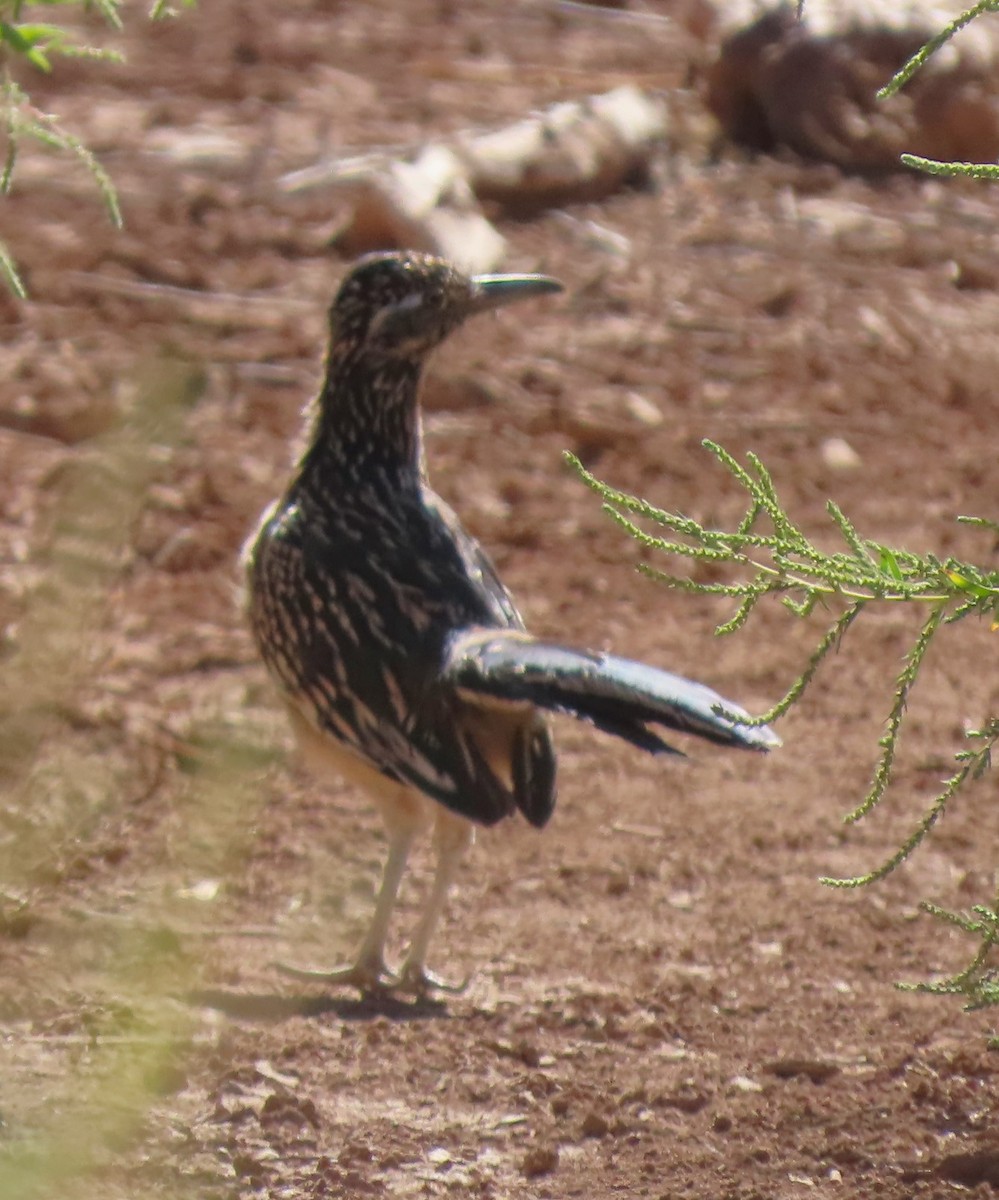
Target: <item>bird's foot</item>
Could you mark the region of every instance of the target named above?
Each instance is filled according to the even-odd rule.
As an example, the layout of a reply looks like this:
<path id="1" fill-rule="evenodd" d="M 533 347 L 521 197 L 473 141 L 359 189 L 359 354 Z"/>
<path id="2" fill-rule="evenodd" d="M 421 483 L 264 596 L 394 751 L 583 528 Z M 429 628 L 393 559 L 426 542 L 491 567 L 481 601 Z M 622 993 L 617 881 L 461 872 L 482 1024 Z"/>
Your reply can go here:
<path id="1" fill-rule="evenodd" d="M 381 958 L 373 959 L 359 958 L 355 963 L 329 969 L 302 968 L 276 961 L 273 966 L 284 975 L 300 981 L 307 982 L 354 986 L 364 994 L 386 992 L 397 986 L 397 978 L 388 968 Z"/>
<path id="2" fill-rule="evenodd" d="M 419 996 L 427 996 L 433 993 L 440 993 L 452 995 L 460 995 L 466 992 L 471 981 L 471 976 L 466 976 L 464 980 L 457 984 L 448 982 L 428 971 L 423 964 L 406 962 L 399 971 L 395 984 L 395 990 Z"/>

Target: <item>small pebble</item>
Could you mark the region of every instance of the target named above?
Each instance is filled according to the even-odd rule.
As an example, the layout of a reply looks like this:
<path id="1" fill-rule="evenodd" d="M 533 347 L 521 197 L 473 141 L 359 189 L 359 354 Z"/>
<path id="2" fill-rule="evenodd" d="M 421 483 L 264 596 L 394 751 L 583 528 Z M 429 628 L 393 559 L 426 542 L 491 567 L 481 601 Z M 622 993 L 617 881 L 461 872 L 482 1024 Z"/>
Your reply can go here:
<path id="1" fill-rule="evenodd" d="M 825 466 L 838 471 L 846 471 L 853 470 L 861 465 L 861 458 L 855 449 L 844 439 L 834 436 L 823 441 L 820 446 L 820 456 Z"/>
<path id="2" fill-rule="evenodd" d="M 737 1075 L 730 1080 L 730 1085 L 733 1090 L 744 1092 L 759 1092 L 763 1091 L 762 1085 L 756 1081 L 744 1075 Z"/>
<path id="3" fill-rule="evenodd" d="M 597 1138 L 605 1136 L 609 1132 L 610 1126 L 608 1120 L 601 1114 L 591 1109 L 583 1119 L 581 1130 L 584 1137 L 592 1137 Z"/>
<path id="4" fill-rule="evenodd" d="M 653 402 L 640 393 L 632 391 L 627 393 L 624 399 L 624 408 L 628 415 L 638 423 L 648 428 L 654 428 L 660 426 L 664 420 L 663 412 Z"/>
<path id="5" fill-rule="evenodd" d="M 557 1146 L 551 1145 L 537 1145 L 528 1149 L 522 1161 L 521 1168 L 523 1175 L 528 1178 L 533 1178 L 551 1173 L 557 1168 L 559 1160 L 559 1154 Z"/>

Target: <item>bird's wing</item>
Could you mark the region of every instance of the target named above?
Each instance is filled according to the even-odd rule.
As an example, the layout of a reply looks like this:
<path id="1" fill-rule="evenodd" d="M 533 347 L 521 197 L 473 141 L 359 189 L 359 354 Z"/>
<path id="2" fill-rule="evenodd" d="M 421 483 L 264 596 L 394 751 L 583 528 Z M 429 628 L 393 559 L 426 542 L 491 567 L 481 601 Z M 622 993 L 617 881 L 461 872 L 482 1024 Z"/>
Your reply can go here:
<path id="1" fill-rule="evenodd" d="M 481 597 L 493 610 L 494 624 L 514 629 L 524 629 L 523 620 L 489 556 L 478 541 L 466 532 L 455 512 L 430 487 L 425 487 L 422 496 L 426 510 L 436 521 L 438 537 L 447 544 L 448 551 L 452 554 L 456 551 L 462 563 L 467 580 L 474 584 Z"/>
<path id="2" fill-rule="evenodd" d="M 571 714 L 653 753 L 679 753 L 648 726 L 657 725 L 692 734 L 720 744 L 767 751 L 781 742 L 769 727 L 744 725 L 739 718 L 749 718 L 749 714 L 708 687 L 656 668 L 612 655 L 588 653 L 537 640 L 517 631 L 473 630 L 457 636 L 450 645 L 442 673 L 466 699 L 489 697 L 494 702 L 527 702 L 547 710 Z"/>

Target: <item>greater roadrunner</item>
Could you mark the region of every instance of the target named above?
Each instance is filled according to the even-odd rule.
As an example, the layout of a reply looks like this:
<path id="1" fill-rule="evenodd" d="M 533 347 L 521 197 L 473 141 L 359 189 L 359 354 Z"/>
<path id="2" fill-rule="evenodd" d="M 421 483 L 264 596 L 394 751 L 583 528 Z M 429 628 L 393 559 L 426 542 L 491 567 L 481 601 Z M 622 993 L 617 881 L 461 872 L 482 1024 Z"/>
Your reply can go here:
<path id="1" fill-rule="evenodd" d="M 283 968 L 298 978 L 418 991 L 444 985 L 426 970 L 427 951 L 458 864 L 473 838 L 474 823 L 490 825 L 520 810 L 533 826 L 543 827 L 554 808 L 556 760 L 545 711 L 568 713 L 653 753 L 676 752 L 649 726 L 658 724 L 728 745 L 764 750 L 780 743 L 770 729 L 736 723 L 743 711 L 704 686 L 624 658 L 572 649 L 531 638 L 489 558 L 426 481 L 417 394 L 428 353 L 470 315 L 562 288 L 545 275 L 464 276 L 443 260 L 413 253 L 368 255 L 347 275 L 329 311 L 330 341 L 324 384 L 313 411 L 309 440 L 287 491 L 264 515 L 246 554 L 250 621 L 263 658 L 282 693 L 299 743 L 312 767 L 363 785 L 374 799 L 388 828 L 389 852 L 373 918 L 354 963 L 325 972 Z M 429 898 L 399 973 L 390 972 L 383 957 L 389 921 L 414 835 L 433 819 L 437 869 Z"/>

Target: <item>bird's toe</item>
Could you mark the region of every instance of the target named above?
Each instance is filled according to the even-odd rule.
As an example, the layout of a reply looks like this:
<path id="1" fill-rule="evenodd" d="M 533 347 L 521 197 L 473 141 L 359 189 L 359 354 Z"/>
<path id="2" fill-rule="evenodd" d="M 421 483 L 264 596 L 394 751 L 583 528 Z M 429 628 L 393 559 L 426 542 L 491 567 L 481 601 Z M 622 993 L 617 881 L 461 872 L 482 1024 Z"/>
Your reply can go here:
<path id="1" fill-rule="evenodd" d="M 422 963 L 405 963 L 397 976 L 396 990 L 422 996 L 438 993 L 453 995 L 460 995 L 466 992 L 471 982 L 471 975 L 467 976 L 459 983 L 451 983 L 432 973 Z"/>
<path id="2" fill-rule="evenodd" d="M 365 994 L 389 991 L 397 984 L 397 978 L 381 960 L 371 961 L 361 959 L 354 963 L 327 969 L 303 968 L 278 961 L 272 965 L 285 976 L 299 981 L 337 985 L 353 986 Z"/>

